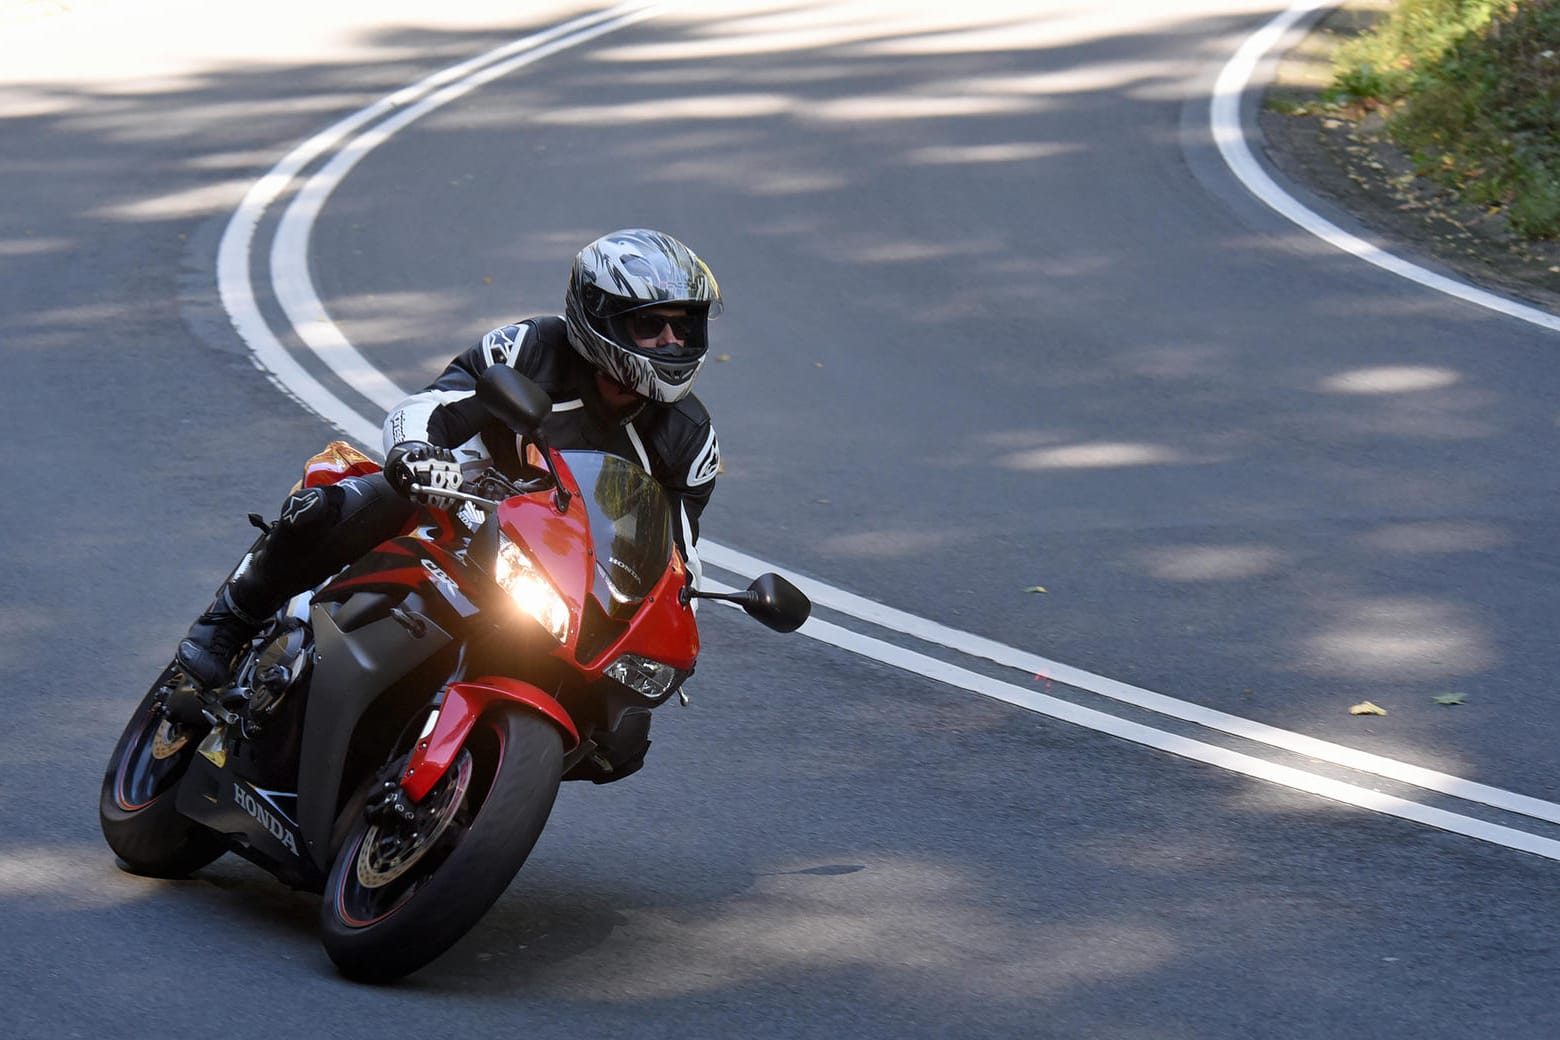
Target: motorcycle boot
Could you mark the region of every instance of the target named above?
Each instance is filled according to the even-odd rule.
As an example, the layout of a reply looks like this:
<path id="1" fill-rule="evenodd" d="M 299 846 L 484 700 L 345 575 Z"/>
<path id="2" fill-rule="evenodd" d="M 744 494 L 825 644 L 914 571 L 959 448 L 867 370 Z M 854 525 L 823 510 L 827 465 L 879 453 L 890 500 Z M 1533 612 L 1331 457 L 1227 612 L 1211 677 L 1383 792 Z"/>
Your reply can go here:
<path id="1" fill-rule="evenodd" d="M 304 488 L 294 491 L 283 503 L 277 520 L 268 526 L 251 517 L 265 531 L 204 613 L 194 623 L 176 651 L 176 661 L 202 690 L 215 690 L 233 681 L 235 656 L 245 648 L 271 616 L 297 594 L 313 587 L 378 543 L 396 534 L 412 515 L 413 505 L 399 495 L 381 474 L 346 479 L 333 486 Z"/>
<path id="2" fill-rule="evenodd" d="M 334 522 L 331 496 L 322 489 L 310 488 L 294 492 L 284 503 L 278 521 L 266 527 L 255 517 L 251 518 L 264 532 L 178 645 L 175 656 L 178 664 L 202 690 L 212 691 L 232 682 L 235 656 L 248 645 L 270 617 L 296 593 L 309 585 L 299 578 L 299 557 L 307 555 L 310 542 Z"/>
<path id="3" fill-rule="evenodd" d="M 175 652 L 177 663 L 202 690 L 212 691 L 232 682 L 234 659 L 250 642 L 266 622 L 295 592 L 283 576 L 290 570 L 285 564 L 288 540 L 278 523 L 262 534 L 228 580 L 219 589 L 211 604 L 194 622 Z"/>
<path id="4" fill-rule="evenodd" d="M 249 611 L 240 606 L 234 596 L 235 581 L 229 581 L 218 592 L 211 604 L 196 620 L 178 646 L 175 659 L 189 678 L 203 690 L 214 690 L 231 683 L 233 676 L 233 659 L 256 635 L 271 612 Z"/>

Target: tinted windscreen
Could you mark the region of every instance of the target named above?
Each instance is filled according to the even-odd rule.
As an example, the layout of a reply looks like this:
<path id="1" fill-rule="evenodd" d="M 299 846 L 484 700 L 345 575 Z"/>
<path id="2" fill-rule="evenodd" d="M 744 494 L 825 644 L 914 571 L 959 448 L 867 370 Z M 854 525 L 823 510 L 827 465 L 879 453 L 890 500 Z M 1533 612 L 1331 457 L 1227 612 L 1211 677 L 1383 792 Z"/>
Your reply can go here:
<path id="1" fill-rule="evenodd" d="M 672 515 L 668 498 L 662 487 L 636 463 L 605 453 L 571 451 L 562 453 L 581 490 L 589 515 L 597 570 L 593 590 L 602 607 L 612 614 L 637 605 L 655 586 L 665 571 L 673 546 Z"/>

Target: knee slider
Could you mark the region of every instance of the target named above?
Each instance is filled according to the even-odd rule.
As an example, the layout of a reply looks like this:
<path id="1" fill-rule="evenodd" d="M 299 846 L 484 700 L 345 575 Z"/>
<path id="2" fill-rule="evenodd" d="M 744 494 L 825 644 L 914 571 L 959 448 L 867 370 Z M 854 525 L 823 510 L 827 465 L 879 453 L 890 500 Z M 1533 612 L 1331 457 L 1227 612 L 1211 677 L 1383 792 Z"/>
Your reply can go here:
<path id="1" fill-rule="evenodd" d="M 273 531 L 274 536 L 286 538 L 297 537 L 312 537 L 333 527 L 339 521 L 343 496 L 342 491 L 331 486 L 303 488 L 290 495 L 283 503 Z"/>

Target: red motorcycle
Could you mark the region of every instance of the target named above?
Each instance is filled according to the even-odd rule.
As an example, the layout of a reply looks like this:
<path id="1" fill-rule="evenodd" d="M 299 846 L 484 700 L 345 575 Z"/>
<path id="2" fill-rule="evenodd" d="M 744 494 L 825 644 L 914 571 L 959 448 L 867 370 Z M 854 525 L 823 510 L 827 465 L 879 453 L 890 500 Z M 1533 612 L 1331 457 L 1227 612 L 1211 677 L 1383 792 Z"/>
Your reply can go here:
<path id="1" fill-rule="evenodd" d="M 729 599 L 775 631 L 793 632 L 811 612 L 807 597 L 775 574 L 760 575 L 745 592 L 719 594 L 696 591 L 675 544 L 672 513 L 665 490 L 634 462 L 597 452 L 552 450 L 538 432 L 551 407 L 545 393 L 510 368 L 494 365 L 479 382 L 478 396 L 493 416 L 536 445 L 535 464 L 514 479 L 492 469 L 470 483 L 458 510 L 420 510 L 412 530 L 385 542 L 271 620 L 243 655 L 231 686 L 204 694 L 171 664 L 142 699 L 109 761 L 99 800 L 103 833 L 126 869 L 151 876 L 184 876 L 232 850 L 294 887 L 322 892 L 322 944 L 343 974 L 364 981 L 392 981 L 431 962 L 472 928 L 509 885 L 539 838 L 562 780 L 618 781 L 641 768 L 647 748 L 651 710 L 670 699 L 693 671 L 699 648 L 692 598 Z M 378 468 L 366 457 L 339 443 L 307 467 L 305 484 L 323 484 Z"/>

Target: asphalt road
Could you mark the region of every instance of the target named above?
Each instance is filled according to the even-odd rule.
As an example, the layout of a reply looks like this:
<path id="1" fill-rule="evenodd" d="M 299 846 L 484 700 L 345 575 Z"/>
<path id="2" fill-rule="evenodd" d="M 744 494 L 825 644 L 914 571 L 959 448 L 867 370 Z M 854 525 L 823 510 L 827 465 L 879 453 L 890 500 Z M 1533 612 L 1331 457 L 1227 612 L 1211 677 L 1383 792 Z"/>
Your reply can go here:
<path id="1" fill-rule="evenodd" d="M 1035 713 L 805 635 L 778 637 L 729 612 L 708 610 L 693 706 L 662 710 L 648 767 L 623 785 L 566 787 L 534 857 L 482 926 L 432 967 L 388 992 L 340 982 L 316 944 L 315 903 L 230 857 L 183 884 L 120 874 L 96 830 L 96 785 L 127 711 L 249 537 L 244 512 L 270 511 L 331 428 L 258 371 L 217 296 L 217 244 L 247 189 L 299 143 L 397 88 L 586 9 L 565 3 L 429 12 L 412 3 L 281 4 L 240 14 L 166 0 L 155 24 L 128 4 L 101 0 L 60 15 L 0 6 L 0 432 L 4 432 L 0 624 L 0 1010 L 14 1037 L 480 1034 L 797 1037 L 1547 1037 L 1557 1033 L 1554 860 L 1266 783 Z M 601 230 L 634 223 L 670 229 L 710 260 L 729 302 L 700 392 L 717 418 L 726 468 L 704 526 L 711 540 L 878 603 L 1187 702 L 1541 799 L 1555 799 L 1556 521 L 1556 336 L 1405 283 L 1316 242 L 1255 202 L 1215 157 L 1204 110 L 1217 68 L 1281 7 L 1275 0 L 1124 4 L 1093 12 L 1056 3 L 878 4 L 682 7 L 518 69 L 411 123 L 362 158 L 323 205 L 307 248 L 312 283 L 345 337 L 398 386 L 412 389 L 494 323 L 559 308 L 569 257 Z M 1551 839 L 1560 828 L 1270 752 L 825 610 L 820 618 L 978 675 Z M 259 224 L 253 288 L 285 346 L 356 413 L 373 407 L 304 352 L 272 295 L 274 210 Z M 1368 698 L 1386 717 L 1350 716 Z"/>

